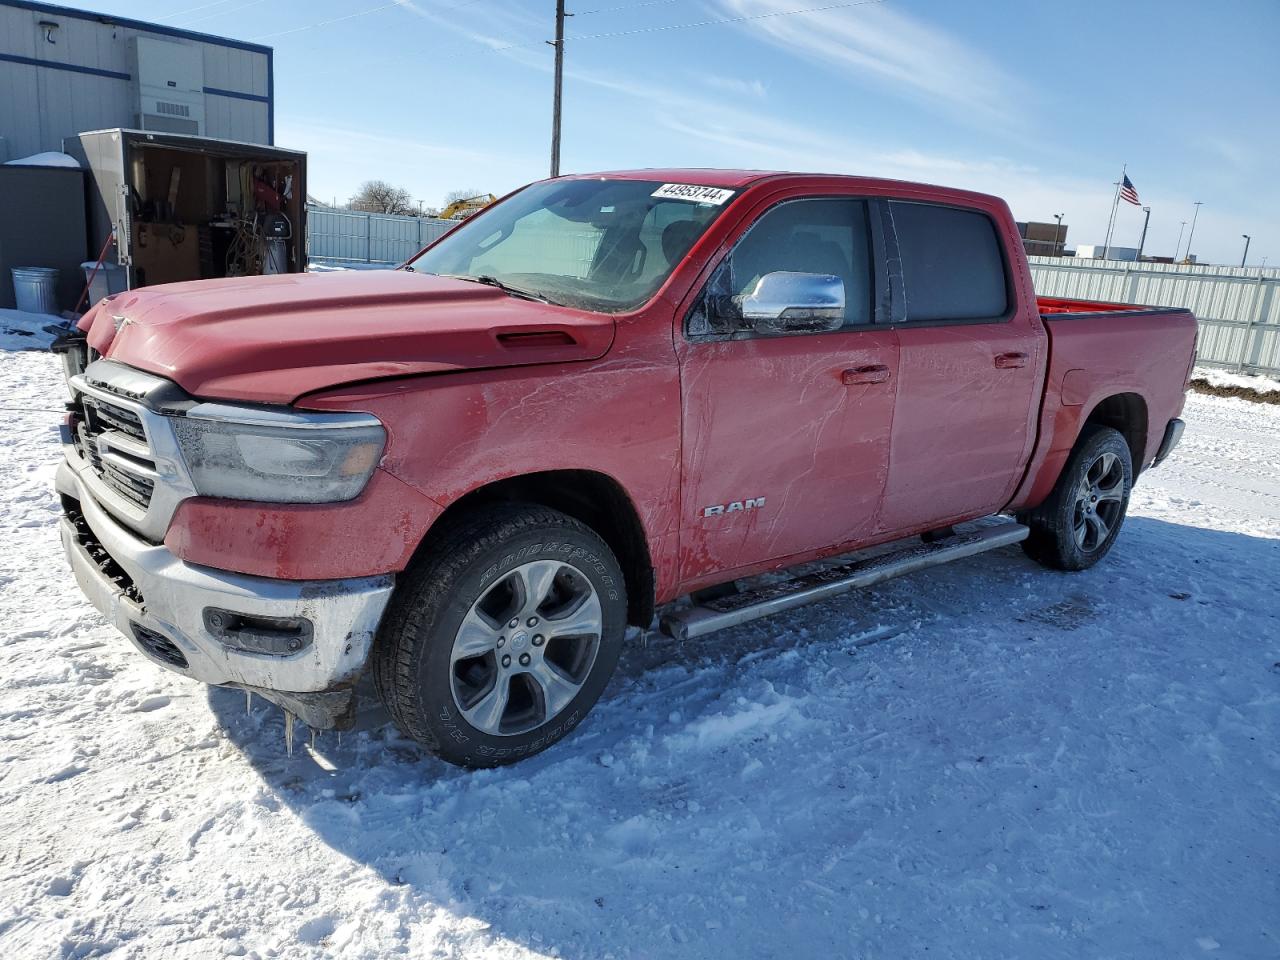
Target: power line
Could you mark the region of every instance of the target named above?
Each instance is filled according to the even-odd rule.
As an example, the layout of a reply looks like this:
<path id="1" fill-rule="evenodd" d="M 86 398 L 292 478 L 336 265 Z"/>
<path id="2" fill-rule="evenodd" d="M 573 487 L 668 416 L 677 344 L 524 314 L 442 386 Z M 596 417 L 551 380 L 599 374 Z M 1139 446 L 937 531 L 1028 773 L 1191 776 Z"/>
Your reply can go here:
<path id="1" fill-rule="evenodd" d="M 261 35 L 249 38 L 254 41 L 259 41 L 293 34 L 346 21 L 402 5 L 396 0 L 391 2 L 339 17 L 269 34 Z"/>
<path id="2" fill-rule="evenodd" d="M 249 1 L 228 9 L 213 12 L 186 22 L 184 26 L 188 27 L 193 24 L 220 17 L 232 14 L 250 7 L 257 6 L 265 0 L 247 0 Z"/>
<path id="3" fill-rule="evenodd" d="M 573 16 L 585 16 L 602 13 L 621 12 L 653 6 L 662 5 L 668 5 L 672 3 L 683 2 L 683 0 L 642 0 L 642 2 L 582 11 L 574 11 Z"/>
<path id="4" fill-rule="evenodd" d="M 213 2 L 203 4 L 174 13 L 158 16 L 157 19 L 162 20 L 170 20 L 179 18 L 187 14 L 207 9 L 211 7 L 219 6 L 232 0 L 213 0 Z"/>
<path id="5" fill-rule="evenodd" d="M 846 0 L 846 1 L 814 7 L 764 13 L 683 23 L 650 26 L 602 33 L 566 36 L 565 42 L 623 37 L 627 36 L 719 25 L 742 23 L 789 16 L 817 13 L 860 6 L 883 3 L 887 0 Z M 535 40 L 483 48 L 490 52 L 497 52 L 539 45 L 547 41 Z M 465 51 L 461 56 L 483 51 Z"/>
<path id="6" fill-rule="evenodd" d="M 346 21 L 396 7 L 406 7 L 406 4 L 397 0 L 391 2 L 342 16 L 309 24 L 291 29 L 250 38 L 255 41 L 269 39 L 293 34 Z M 433 13 L 441 13 L 471 6 L 481 0 L 460 0 L 454 3 L 429 11 Z"/>
<path id="7" fill-rule="evenodd" d="M 815 7 L 750 15 L 677 24 L 661 25 L 611 32 L 567 37 L 566 39 L 575 41 L 593 39 L 602 39 L 657 32 L 725 24 L 740 23 L 796 15 L 816 13 L 865 5 L 880 4 L 887 0 L 849 0 L 849 2 L 836 3 Z"/>

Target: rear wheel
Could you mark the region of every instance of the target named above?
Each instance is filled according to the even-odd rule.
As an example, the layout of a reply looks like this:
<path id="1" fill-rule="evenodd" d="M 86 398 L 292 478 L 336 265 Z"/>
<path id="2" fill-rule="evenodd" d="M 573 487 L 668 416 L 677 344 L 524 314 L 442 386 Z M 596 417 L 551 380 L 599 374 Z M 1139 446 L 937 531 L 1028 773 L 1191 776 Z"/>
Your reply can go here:
<path id="1" fill-rule="evenodd" d="M 1049 497 L 1041 506 L 1019 518 L 1031 528 L 1030 536 L 1022 543 L 1025 552 L 1034 560 L 1052 568 L 1073 571 L 1087 569 L 1103 558 L 1113 545 L 1125 518 L 1132 484 L 1131 454 L 1124 437 L 1112 428 L 1093 425 L 1086 428 Z"/>
<path id="2" fill-rule="evenodd" d="M 374 675 L 378 692 L 400 728 L 448 762 L 475 767 L 496 766 L 538 753 L 570 732 L 599 698 L 616 665 L 625 628 L 626 600 L 621 570 L 607 545 L 589 528 L 564 514 L 542 507 L 501 505 L 454 524 L 429 557 L 407 574 L 384 620 L 375 650 Z"/>

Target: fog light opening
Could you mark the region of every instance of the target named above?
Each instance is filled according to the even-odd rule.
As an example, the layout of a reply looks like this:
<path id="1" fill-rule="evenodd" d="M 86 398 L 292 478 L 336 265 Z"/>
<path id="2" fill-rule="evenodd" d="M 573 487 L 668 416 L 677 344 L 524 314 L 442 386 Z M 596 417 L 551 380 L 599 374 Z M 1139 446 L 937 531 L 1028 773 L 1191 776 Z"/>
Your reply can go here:
<path id="1" fill-rule="evenodd" d="M 203 619 L 206 630 L 227 648 L 238 652 L 274 656 L 291 656 L 308 648 L 313 640 L 314 629 L 311 621 L 301 617 L 274 617 L 236 612 L 220 608 L 204 608 Z"/>

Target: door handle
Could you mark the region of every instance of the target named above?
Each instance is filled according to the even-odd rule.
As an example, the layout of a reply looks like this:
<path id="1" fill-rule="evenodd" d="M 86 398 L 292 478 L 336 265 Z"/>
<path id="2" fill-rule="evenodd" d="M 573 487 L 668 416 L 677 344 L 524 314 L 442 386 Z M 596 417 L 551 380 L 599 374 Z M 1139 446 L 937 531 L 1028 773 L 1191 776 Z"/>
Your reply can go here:
<path id="1" fill-rule="evenodd" d="M 846 385 L 874 384 L 887 382 L 890 378 L 890 372 L 888 367 L 884 365 L 869 365 L 860 367 L 847 369 L 842 372 L 842 383 Z"/>
<path id="2" fill-rule="evenodd" d="M 996 355 L 994 359 L 994 367 L 1004 369 L 1020 368 L 1025 366 L 1029 357 L 1026 353 L 1011 352 Z"/>

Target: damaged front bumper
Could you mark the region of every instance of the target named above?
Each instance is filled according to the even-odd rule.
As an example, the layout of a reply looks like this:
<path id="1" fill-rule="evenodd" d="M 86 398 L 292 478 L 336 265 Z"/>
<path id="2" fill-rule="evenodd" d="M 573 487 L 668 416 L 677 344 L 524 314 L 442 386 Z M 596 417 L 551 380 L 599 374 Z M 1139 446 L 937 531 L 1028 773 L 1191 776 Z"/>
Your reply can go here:
<path id="1" fill-rule="evenodd" d="M 354 711 L 354 686 L 368 659 L 375 633 L 393 589 L 392 575 L 328 581 L 290 581 L 247 576 L 184 563 L 164 546 L 146 542 L 116 521 L 91 497 L 79 475 L 65 461 L 58 470 L 56 485 L 65 505 L 60 537 L 77 582 L 91 603 L 150 659 L 168 669 L 208 684 L 246 688 L 284 707 L 314 729 L 349 727 Z"/>

